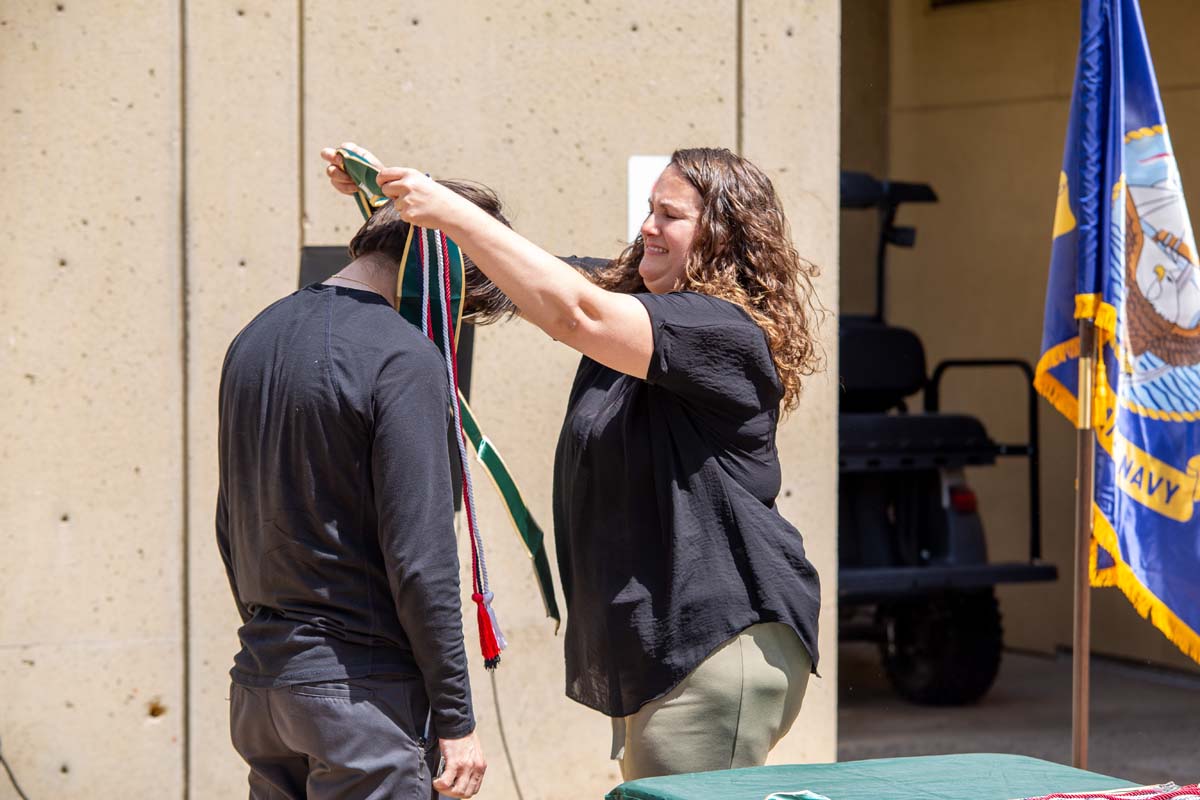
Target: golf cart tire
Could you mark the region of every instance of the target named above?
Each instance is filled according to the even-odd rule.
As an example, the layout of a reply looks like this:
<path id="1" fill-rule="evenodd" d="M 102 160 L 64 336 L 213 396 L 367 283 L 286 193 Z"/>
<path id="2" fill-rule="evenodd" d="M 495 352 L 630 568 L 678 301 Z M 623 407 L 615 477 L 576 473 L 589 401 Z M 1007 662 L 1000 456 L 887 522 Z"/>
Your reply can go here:
<path id="1" fill-rule="evenodd" d="M 879 608 L 887 634 L 881 647 L 884 670 L 893 687 L 900 695 L 917 704 L 941 706 L 964 705 L 976 702 L 989 690 L 998 673 L 1001 657 L 1003 633 L 998 605 L 993 588 L 950 592 L 901 600 Z"/>

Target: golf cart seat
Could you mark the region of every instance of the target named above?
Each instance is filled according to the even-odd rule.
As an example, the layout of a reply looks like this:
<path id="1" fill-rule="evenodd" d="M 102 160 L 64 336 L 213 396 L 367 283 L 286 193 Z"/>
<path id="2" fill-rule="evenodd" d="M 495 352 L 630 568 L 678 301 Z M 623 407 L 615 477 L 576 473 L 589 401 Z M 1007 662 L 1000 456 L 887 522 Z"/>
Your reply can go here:
<path id="1" fill-rule="evenodd" d="M 926 387 L 924 350 L 918 337 L 908 329 L 886 325 L 869 317 L 846 315 L 839 325 L 842 390 L 839 425 L 839 465 L 842 472 L 859 471 L 920 469 L 990 465 L 996 461 L 997 447 L 977 418 L 965 415 L 930 413 L 907 413 L 905 399 Z"/>
<path id="2" fill-rule="evenodd" d="M 839 409 L 841 413 L 884 413 L 904 406 L 904 399 L 923 389 L 926 381 L 926 364 L 922 343 L 915 333 L 905 328 L 891 326 L 867 316 L 845 315 L 839 320 L 839 362 L 842 392 Z"/>
<path id="3" fill-rule="evenodd" d="M 840 418 L 839 442 L 840 446 L 839 465 L 842 472 L 856 471 L 949 468 L 995 464 L 997 446 L 978 419 L 963 415 L 929 414 L 843 414 Z"/>

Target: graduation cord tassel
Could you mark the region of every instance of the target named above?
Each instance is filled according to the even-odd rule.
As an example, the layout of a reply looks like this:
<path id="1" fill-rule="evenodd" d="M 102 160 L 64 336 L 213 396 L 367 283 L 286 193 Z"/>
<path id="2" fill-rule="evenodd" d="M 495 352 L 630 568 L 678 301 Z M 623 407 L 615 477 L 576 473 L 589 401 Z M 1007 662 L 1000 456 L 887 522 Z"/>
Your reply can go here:
<path id="1" fill-rule="evenodd" d="M 440 231 L 430 231 L 434 236 L 437 264 L 438 292 L 441 314 L 441 346 L 447 370 L 455 437 L 461 468 L 464 510 L 472 546 L 472 599 L 477 605 L 477 619 L 481 648 L 486 668 L 493 669 L 499 664 L 501 652 L 507 644 L 499 627 L 492 604 L 493 594 L 490 590 L 482 541 L 476 515 L 472 480 L 463 429 L 459 400 L 456 350 L 450 305 L 453 300 L 450 276 L 449 253 L 444 234 Z M 420 241 L 425 287 L 430 287 L 432 273 L 424 228 L 420 229 Z M 428 334 L 436 342 L 435 332 L 429 324 Z"/>
<path id="2" fill-rule="evenodd" d="M 440 280 L 443 290 L 440 294 L 442 307 L 443 341 L 448 345 L 445 349 L 452 400 L 455 435 L 462 467 L 464 504 L 473 551 L 473 600 L 477 605 L 477 618 L 485 666 L 491 669 L 498 665 L 501 652 L 507 645 L 499 626 L 492 603 L 493 594 L 490 590 L 482 539 L 475 510 L 473 486 L 463 428 L 458 386 L 456 346 L 449 305 L 452 301 L 452 291 L 449 272 L 449 255 L 444 233 L 435 230 L 435 236 Z"/>
<path id="3" fill-rule="evenodd" d="M 494 610 L 490 604 L 492 593 L 488 592 L 484 594 L 473 593 L 472 598 L 477 607 L 477 622 L 480 638 L 481 649 L 484 656 L 485 667 L 490 670 L 495 669 L 500 662 L 503 640 L 495 623 Z"/>

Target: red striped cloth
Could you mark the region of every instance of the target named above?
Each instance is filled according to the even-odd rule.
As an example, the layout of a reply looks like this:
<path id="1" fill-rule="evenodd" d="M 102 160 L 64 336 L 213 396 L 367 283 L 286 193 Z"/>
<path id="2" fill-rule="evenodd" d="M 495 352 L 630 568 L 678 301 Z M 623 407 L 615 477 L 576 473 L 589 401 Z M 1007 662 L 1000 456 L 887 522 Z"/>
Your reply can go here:
<path id="1" fill-rule="evenodd" d="M 1128 800 L 1133 797 L 1139 800 L 1200 800 L 1200 786 L 1193 784 L 1181 787 L 1172 782 L 1156 785 L 1139 787 L 1108 792 L 1057 793 L 1031 798 L 1027 798 L 1023 800 Z"/>

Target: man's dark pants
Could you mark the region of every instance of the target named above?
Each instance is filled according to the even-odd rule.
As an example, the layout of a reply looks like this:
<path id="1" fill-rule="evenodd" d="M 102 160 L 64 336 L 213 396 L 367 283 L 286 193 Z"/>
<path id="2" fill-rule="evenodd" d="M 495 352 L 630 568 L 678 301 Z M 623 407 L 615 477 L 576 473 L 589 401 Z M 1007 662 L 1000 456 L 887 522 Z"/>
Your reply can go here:
<path id="1" fill-rule="evenodd" d="M 438 751 L 435 740 L 423 749 L 422 744 L 429 706 L 421 679 L 407 676 L 374 676 L 365 678 L 295 685 L 278 688 L 251 688 L 234 683 L 231 688 L 231 730 L 233 745 L 250 766 L 250 800 L 380 800 L 387 799 L 426 800 L 433 796 L 430 771 L 437 767 Z"/>

